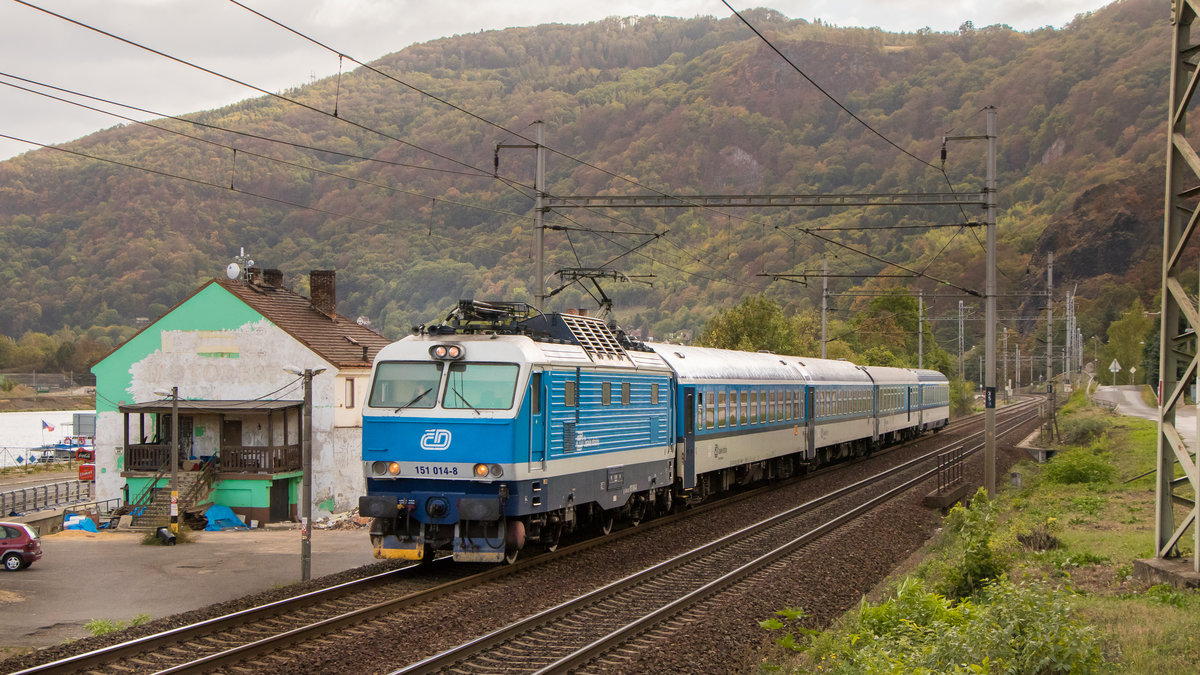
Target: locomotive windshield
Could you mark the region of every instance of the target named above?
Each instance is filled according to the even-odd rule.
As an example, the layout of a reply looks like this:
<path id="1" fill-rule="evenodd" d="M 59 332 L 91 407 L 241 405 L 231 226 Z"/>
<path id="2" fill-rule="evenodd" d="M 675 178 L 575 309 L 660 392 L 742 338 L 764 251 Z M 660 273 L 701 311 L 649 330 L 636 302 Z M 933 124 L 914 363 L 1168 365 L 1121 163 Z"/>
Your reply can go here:
<path id="1" fill-rule="evenodd" d="M 508 409 L 512 407 L 519 367 L 515 364 L 489 364 L 456 362 L 450 365 L 448 381 L 442 403 L 445 409 Z"/>
<path id="2" fill-rule="evenodd" d="M 377 369 L 371 393 L 369 405 L 373 407 L 416 408 L 432 408 L 435 404 L 444 362 L 426 362 L 390 362 L 380 363 Z"/>

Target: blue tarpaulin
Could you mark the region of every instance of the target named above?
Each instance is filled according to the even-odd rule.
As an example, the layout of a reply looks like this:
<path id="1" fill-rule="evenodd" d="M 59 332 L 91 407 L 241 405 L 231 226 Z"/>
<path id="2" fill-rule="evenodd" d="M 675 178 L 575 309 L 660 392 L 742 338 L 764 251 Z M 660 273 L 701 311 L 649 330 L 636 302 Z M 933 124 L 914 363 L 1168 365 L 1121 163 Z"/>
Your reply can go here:
<path id="1" fill-rule="evenodd" d="M 79 530 L 91 532 L 99 532 L 91 518 L 85 515 L 68 515 L 64 521 L 64 529 L 69 530 Z"/>
<path id="2" fill-rule="evenodd" d="M 242 528 L 247 528 L 246 524 L 228 507 L 219 505 L 212 505 L 204 514 L 208 522 L 205 531 L 218 531 L 227 529 Z"/>

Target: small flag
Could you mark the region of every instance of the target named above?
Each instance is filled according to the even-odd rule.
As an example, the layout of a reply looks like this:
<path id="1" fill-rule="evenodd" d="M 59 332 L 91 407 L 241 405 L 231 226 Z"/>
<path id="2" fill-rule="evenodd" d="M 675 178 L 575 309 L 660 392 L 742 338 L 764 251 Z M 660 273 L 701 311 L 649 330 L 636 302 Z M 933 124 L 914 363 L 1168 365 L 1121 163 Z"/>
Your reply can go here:
<path id="1" fill-rule="evenodd" d="M 50 425 L 44 420 L 41 421 L 43 431 L 54 431 L 54 426 Z"/>

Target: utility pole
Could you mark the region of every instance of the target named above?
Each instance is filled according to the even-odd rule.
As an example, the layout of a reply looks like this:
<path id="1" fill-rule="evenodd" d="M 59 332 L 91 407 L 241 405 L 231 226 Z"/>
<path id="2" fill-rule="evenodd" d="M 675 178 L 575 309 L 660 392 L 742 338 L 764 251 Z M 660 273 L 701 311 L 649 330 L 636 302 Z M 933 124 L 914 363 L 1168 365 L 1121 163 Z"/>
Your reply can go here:
<path id="1" fill-rule="evenodd" d="M 301 432 L 302 472 L 300 504 L 301 530 L 301 581 L 308 581 L 311 577 L 312 492 L 312 421 L 313 403 L 312 399 L 313 377 L 325 372 L 325 368 L 300 370 L 296 368 L 286 367 L 284 371 L 303 377 L 304 388 L 303 421 Z"/>
<path id="2" fill-rule="evenodd" d="M 543 205 L 545 188 L 545 148 L 543 144 L 543 121 L 539 120 L 534 123 L 536 128 L 536 161 L 535 190 L 536 246 L 538 250 L 538 256 L 535 269 L 536 281 L 536 302 L 539 310 L 542 310 L 546 300 L 544 262 L 545 253 L 544 238 L 544 215 L 545 209 Z"/>
<path id="3" fill-rule="evenodd" d="M 1052 358 L 1053 344 L 1053 329 L 1052 290 L 1053 268 L 1053 252 L 1048 253 L 1047 272 L 1047 303 L 1046 308 L 1047 316 L 1046 367 L 1046 372 L 1047 388 L 1051 385 L 1053 378 Z"/>
<path id="4" fill-rule="evenodd" d="M 821 341 L 821 359 L 827 358 L 827 313 L 828 291 L 828 263 L 827 258 L 823 258 L 823 279 L 821 324 L 822 328 Z"/>
<path id="5" fill-rule="evenodd" d="M 1015 389 L 1020 390 L 1020 367 L 1021 363 L 1020 346 L 1019 340 L 1015 347 L 1015 365 L 1014 369 Z"/>
<path id="6" fill-rule="evenodd" d="M 178 510 L 179 480 L 178 476 L 179 462 L 179 425 L 178 402 L 178 387 L 174 386 L 171 391 L 172 401 L 172 434 L 171 457 L 170 506 L 170 532 L 177 536 L 179 532 L 178 517 Z"/>
<path id="7" fill-rule="evenodd" d="M 964 366 L 964 303 L 960 300 L 958 303 L 958 363 L 960 376 L 965 380 L 966 376 Z"/>
<path id="8" fill-rule="evenodd" d="M 1002 332 L 1003 337 L 1002 360 L 1003 367 L 1002 365 L 1003 376 L 1001 386 L 1006 394 L 1006 401 L 1008 400 L 1007 396 L 1008 388 L 1007 355 L 1007 328 L 1005 325 Z"/>
<path id="9" fill-rule="evenodd" d="M 311 516 L 312 494 L 312 384 L 313 370 L 304 369 L 304 422 L 302 430 L 302 471 L 301 494 L 301 581 L 308 581 L 311 577 Z"/>
<path id="10" fill-rule="evenodd" d="M 538 120 L 533 123 L 536 129 L 535 144 L 497 144 L 494 165 L 498 175 L 499 149 L 534 149 L 536 154 L 536 169 L 534 182 L 535 198 L 535 246 L 536 250 L 534 290 L 536 307 L 540 310 L 546 301 L 544 259 L 545 254 L 544 237 L 545 230 L 544 221 L 544 214 L 547 209 L 545 205 L 545 147 L 543 143 L 543 120 Z"/>
<path id="11" fill-rule="evenodd" d="M 918 368 L 923 369 L 923 292 L 919 292 L 918 299 Z"/>
<path id="12" fill-rule="evenodd" d="M 986 214 L 986 275 L 985 364 L 983 376 L 985 399 L 985 488 L 991 498 L 996 496 L 996 439 L 995 435 L 996 375 L 996 233 L 997 207 L 996 150 L 996 106 L 986 106 L 986 134 L 982 136 L 945 137 L 943 141 L 954 140 L 987 140 L 987 161 L 984 193 Z"/>

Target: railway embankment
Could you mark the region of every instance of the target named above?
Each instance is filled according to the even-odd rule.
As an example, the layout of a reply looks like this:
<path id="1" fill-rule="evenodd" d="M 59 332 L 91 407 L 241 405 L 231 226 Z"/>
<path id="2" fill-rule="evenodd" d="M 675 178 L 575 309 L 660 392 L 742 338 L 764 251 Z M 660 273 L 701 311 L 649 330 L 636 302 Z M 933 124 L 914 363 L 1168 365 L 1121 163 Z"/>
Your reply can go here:
<path id="1" fill-rule="evenodd" d="M 831 623 L 814 621 L 806 607 L 778 607 L 778 614 L 762 617 L 765 632 L 774 642 L 762 662 L 790 671 L 846 673 L 901 672 L 1187 672 L 1200 660 L 1200 646 L 1193 637 L 1200 628 L 1200 594 L 1134 579 L 1133 560 L 1153 556 L 1155 486 L 1156 424 L 1091 402 L 1080 390 L 1059 409 L 1056 451 L 1048 462 L 1022 461 L 1012 468 L 1021 480 L 1002 485 L 995 499 L 977 498 L 970 507 L 952 511 L 939 534 L 900 573 L 860 605 Z M 1183 556 L 1195 555 L 1185 542 Z"/>

